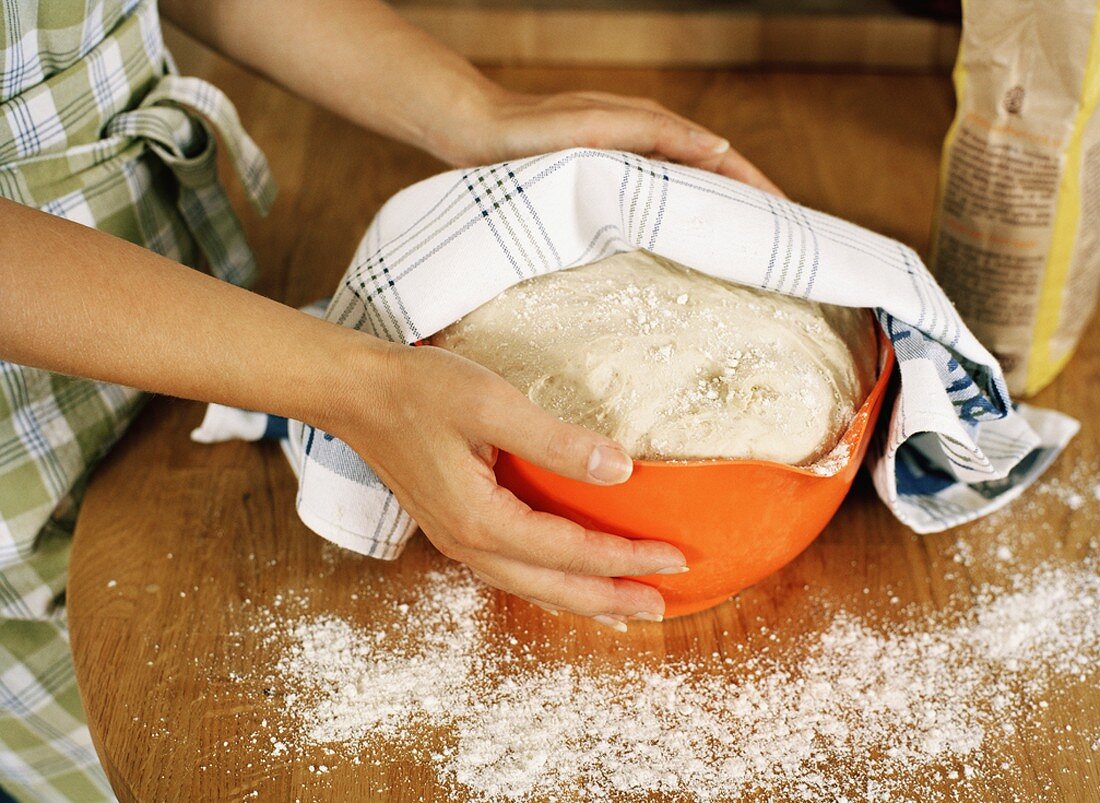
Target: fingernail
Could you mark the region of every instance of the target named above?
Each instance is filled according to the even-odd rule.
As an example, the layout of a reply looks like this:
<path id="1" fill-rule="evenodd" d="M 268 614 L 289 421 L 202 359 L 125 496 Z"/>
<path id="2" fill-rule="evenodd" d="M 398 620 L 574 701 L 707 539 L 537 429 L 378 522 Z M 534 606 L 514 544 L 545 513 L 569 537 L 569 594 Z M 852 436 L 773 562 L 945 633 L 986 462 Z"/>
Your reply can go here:
<path id="1" fill-rule="evenodd" d="M 701 147 L 708 147 L 714 155 L 721 154 L 729 150 L 731 146 L 729 141 L 709 132 L 696 130 L 692 129 L 691 132 L 692 139 L 698 142 Z"/>
<path id="2" fill-rule="evenodd" d="M 631 618 L 637 620 L 653 622 L 663 622 L 663 615 L 646 612 L 639 612 L 634 614 Z"/>
<path id="3" fill-rule="evenodd" d="M 559 610 L 542 603 L 532 600 L 531 599 L 532 604 L 533 604 L 541 609 L 554 616 L 559 616 Z"/>
<path id="4" fill-rule="evenodd" d="M 689 571 L 689 567 L 685 565 L 680 566 L 676 566 L 664 568 L 653 573 L 655 574 L 666 575 L 682 574 Z"/>
<path id="5" fill-rule="evenodd" d="M 614 484 L 624 482 L 632 475 L 632 460 L 624 451 L 610 446 L 600 445 L 592 450 L 587 468 L 589 476 L 600 483 Z"/>
<path id="6" fill-rule="evenodd" d="M 627 626 L 625 622 L 617 620 L 607 615 L 598 615 L 593 617 L 592 617 L 595 622 L 623 633 L 627 632 Z"/>

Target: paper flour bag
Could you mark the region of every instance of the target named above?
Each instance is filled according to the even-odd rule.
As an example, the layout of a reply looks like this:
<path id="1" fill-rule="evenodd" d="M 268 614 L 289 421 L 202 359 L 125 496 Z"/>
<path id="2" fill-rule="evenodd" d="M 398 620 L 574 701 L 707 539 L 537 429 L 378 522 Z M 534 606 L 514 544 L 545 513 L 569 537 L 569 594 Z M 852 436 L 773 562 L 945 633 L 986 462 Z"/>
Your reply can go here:
<path id="1" fill-rule="evenodd" d="M 1093 0 L 1048 0 L 1038 3 L 1009 0 L 972 0 L 964 3 L 963 37 L 953 77 L 959 105 L 944 146 L 939 202 L 931 259 L 931 269 L 974 333 L 998 357 L 1013 394 L 1033 394 L 1048 384 L 1068 361 L 1093 311 L 1100 279 L 1100 117 L 1095 113 L 1100 95 L 1100 4 Z"/>

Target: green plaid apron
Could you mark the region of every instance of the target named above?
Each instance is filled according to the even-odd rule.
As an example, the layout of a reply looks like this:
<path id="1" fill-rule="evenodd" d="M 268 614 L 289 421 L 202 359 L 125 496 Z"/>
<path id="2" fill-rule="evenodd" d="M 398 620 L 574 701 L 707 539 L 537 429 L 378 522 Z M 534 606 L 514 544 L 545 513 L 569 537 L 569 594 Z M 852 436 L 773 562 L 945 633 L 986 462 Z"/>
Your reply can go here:
<path id="1" fill-rule="evenodd" d="M 102 230 L 194 267 L 204 262 L 215 276 L 241 285 L 250 281 L 255 263 L 216 174 L 215 133 L 219 135 L 254 206 L 264 214 L 275 192 L 263 155 L 243 131 L 231 103 L 209 83 L 178 76 L 163 43 L 155 0 L 0 0 L 0 196 Z M 91 468 L 127 427 L 143 399 L 134 389 L 57 375 L 0 361 L 0 787 L 20 799 L 93 801 L 112 797 L 90 742 L 73 674 L 65 623 L 64 595 L 71 537 L 82 491 Z"/>

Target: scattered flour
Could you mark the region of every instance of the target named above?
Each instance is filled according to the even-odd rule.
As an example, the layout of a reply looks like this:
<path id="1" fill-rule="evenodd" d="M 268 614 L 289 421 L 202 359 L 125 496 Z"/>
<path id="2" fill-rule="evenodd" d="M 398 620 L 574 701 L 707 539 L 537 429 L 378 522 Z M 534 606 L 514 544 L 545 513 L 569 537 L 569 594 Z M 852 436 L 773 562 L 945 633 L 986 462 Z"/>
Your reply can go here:
<path id="1" fill-rule="evenodd" d="M 806 468 L 810 471 L 820 476 L 832 476 L 843 470 L 849 463 L 852 458 L 852 451 L 848 442 L 840 440 L 829 453 L 823 456 Z M 857 414 L 857 418 L 867 416 L 866 412 L 862 411 Z"/>
<path id="2" fill-rule="evenodd" d="M 1067 478 L 1053 478 L 1045 479 L 1036 485 L 1035 489 L 1038 494 L 1054 498 L 1073 511 L 1081 509 L 1091 496 L 1093 500 L 1100 500 L 1100 482 L 1095 481 L 1100 472 L 1100 468 L 1095 461 L 1080 461 L 1074 465 Z"/>
<path id="3" fill-rule="evenodd" d="M 1007 506 L 969 525 L 954 543 L 952 553 L 953 562 L 968 566 L 977 564 L 988 565 L 995 561 L 1010 568 L 1022 554 L 1029 552 L 1038 544 L 1048 544 L 1053 539 L 1060 541 L 1080 539 L 1100 550 L 1100 494 L 1100 460 L 1082 460 L 1078 459 L 1060 477 L 1049 472 L 1028 489 L 1024 495 Z M 1067 529 L 1067 516 L 1072 522 Z"/>
<path id="4" fill-rule="evenodd" d="M 691 648 L 651 654 L 627 639 L 614 655 L 565 658 L 574 630 L 530 632 L 500 615 L 494 595 L 458 566 L 427 572 L 412 585 L 379 582 L 350 596 L 372 599 L 353 620 L 311 613 L 309 596 L 286 591 L 265 608 L 250 606 L 250 643 L 258 632 L 268 661 L 230 675 L 230 688 L 251 695 L 262 689 L 262 721 L 246 739 L 265 748 L 270 773 L 296 762 L 321 780 L 345 764 L 387 766 L 397 754 L 432 771 L 440 799 L 588 801 L 667 800 L 921 801 L 1062 799 L 1047 777 L 1044 796 L 1013 791 L 1034 788 L 1034 767 L 1017 764 L 1021 743 L 1032 743 L 1051 754 L 1077 749 L 1076 761 L 1095 765 L 1100 748 L 1100 713 L 1095 709 L 1100 670 L 1100 610 L 1099 504 L 1093 491 L 1100 466 L 1082 464 L 1065 477 L 1044 479 L 1015 504 L 943 542 L 956 564 L 943 578 L 979 571 L 994 581 L 953 583 L 937 605 L 905 605 L 886 588 L 880 612 L 856 616 L 829 596 L 808 591 L 799 613 L 812 612 L 811 620 L 754 628 L 745 609 L 747 633 L 719 640 L 716 653 L 691 657 Z M 325 574 L 353 557 L 335 555 L 324 563 Z M 1050 551 L 1058 543 L 1078 544 L 1060 557 Z M 258 701 L 249 695 L 240 708 L 256 710 Z"/>
<path id="5" fill-rule="evenodd" d="M 945 782 L 961 794 L 974 779 L 1012 769 L 997 753 L 998 739 L 1041 722 L 1039 697 L 1057 681 L 1095 682 L 1100 649 L 1100 574 L 1091 563 L 1072 567 L 1041 567 L 1005 587 L 983 587 L 971 606 L 909 616 L 901 623 L 872 623 L 836 609 L 820 627 L 782 644 L 699 660 L 666 662 L 642 653 L 609 667 L 594 661 L 541 661 L 529 643 L 506 635 L 500 644 L 486 623 L 489 594 L 461 568 L 427 574 L 421 599 L 388 605 L 389 625 L 375 626 L 327 616 L 268 617 L 259 628 L 285 647 L 271 676 L 283 693 L 271 754 L 331 749 L 330 765 L 374 754 L 386 745 L 433 767 L 440 784 L 475 800 L 618 800 L 649 793 L 700 801 L 735 799 L 749 793 L 794 800 L 894 800 L 900 790 L 935 801 Z"/>

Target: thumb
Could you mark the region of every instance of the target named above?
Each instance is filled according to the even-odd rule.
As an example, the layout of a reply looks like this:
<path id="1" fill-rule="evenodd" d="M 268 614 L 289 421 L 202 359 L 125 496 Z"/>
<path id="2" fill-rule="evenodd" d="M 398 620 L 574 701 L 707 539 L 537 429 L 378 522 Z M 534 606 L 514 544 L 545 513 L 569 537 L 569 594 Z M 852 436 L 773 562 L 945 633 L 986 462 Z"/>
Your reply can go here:
<path id="1" fill-rule="evenodd" d="M 509 411 L 507 416 L 501 415 L 490 416 L 485 437 L 491 444 L 533 464 L 565 477 L 595 484 L 609 485 L 623 483 L 631 476 L 633 465 L 631 459 L 624 449 L 612 440 L 580 426 L 563 422 L 541 409 L 513 388 L 514 397 L 504 400 L 500 408 Z"/>

